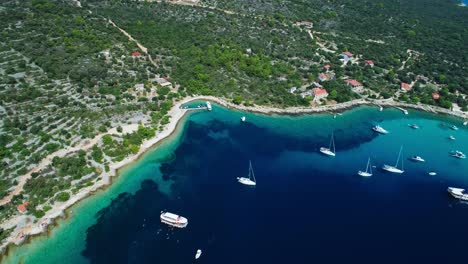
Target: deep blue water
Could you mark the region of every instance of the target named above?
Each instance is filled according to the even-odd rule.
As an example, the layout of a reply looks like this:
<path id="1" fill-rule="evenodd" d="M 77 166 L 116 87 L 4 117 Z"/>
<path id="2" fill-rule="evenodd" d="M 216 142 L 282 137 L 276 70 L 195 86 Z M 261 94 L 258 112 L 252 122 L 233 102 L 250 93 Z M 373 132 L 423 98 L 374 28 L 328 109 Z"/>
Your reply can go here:
<path id="1" fill-rule="evenodd" d="M 467 260 L 466 241 L 468 234 L 468 206 L 449 198 L 445 190 L 448 186 L 468 183 L 467 161 L 458 160 L 448 157 L 448 151 L 457 148 L 467 152 L 467 134 L 465 129 L 454 132 L 440 125 L 441 121 L 429 115 L 406 117 L 396 110 L 386 114 L 371 110 L 357 110 L 334 121 L 326 116 L 286 119 L 274 122 L 274 118 L 249 116 L 246 124 L 222 118 L 234 114 L 216 107 L 217 113 L 195 115 L 188 120 L 180 144 L 163 162 L 159 160 L 149 161 L 154 174 L 163 176 L 141 180 L 141 188 L 135 192 L 123 192 L 96 214 L 96 223 L 87 229 L 85 247 L 80 253 L 92 263 L 374 263 L 444 263 Z M 405 161 L 405 175 L 395 175 L 386 173 L 376 168 L 372 178 L 361 178 L 355 175 L 356 169 L 364 169 L 369 155 L 379 168 L 384 162 L 394 164 L 400 145 L 404 145 L 405 159 L 412 154 L 419 154 L 426 158 L 429 164 L 417 164 Z M 159 222 L 160 210 L 167 210 L 187 216 L 190 225 L 185 229 L 173 229 Z M 248 160 L 252 160 L 258 184 L 255 188 L 239 185 L 235 179 L 248 173 Z M 337 158 L 330 158 L 317 154 L 319 147 L 328 145 L 331 130 L 336 134 Z M 371 123 L 382 122 L 392 133 L 383 137 L 369 130 Z M 170 195 L 158 188 L 164 182 L 172 182 Z M 416 121 L 421 126 L 421 130 L 411 130 L 406 124 Z M 202 257 L 195 262 L 194 257 L 197 248 L 203 249 Z M 427 176 L 426 171 L 436 169 L 440 174 L 435 177 Z M 446 138 L 450 134 L 456 134 L 457 143 L 449 142 Z M 263 125 L 268 119 L 275 125 Z"/>

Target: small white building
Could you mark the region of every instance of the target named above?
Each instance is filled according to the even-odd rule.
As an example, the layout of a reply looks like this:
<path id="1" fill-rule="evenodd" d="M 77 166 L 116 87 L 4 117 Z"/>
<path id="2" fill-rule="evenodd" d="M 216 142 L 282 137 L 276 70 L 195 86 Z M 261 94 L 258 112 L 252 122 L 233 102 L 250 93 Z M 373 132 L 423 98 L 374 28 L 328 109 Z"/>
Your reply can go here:
<path id="1" fill-rule="evenodd" d="M 134 84 L 136 85 L 134 87 L 137 92 L 143 92 L 145 91 L 144 84 L 142 83 L 138 84 Z"/>
<path id="2" fill-rule="evenodd" d="M 293 87 L 289 89 L 290 94 L 291 93 L 293 93 L 298 89 L 296 87 Z"/>
<path id="3" fill-rule="evenodd" d="M 163 87 L 172 86 L 172 83 L 167 80 L 168 79 L 162 78 L 154 78 L 149 80 L 154 83 L 154 82 Z"/>
<path id="4" fill-rule="evenodd" d="M 313 91 L 311 90 L 309 91 L 303 92 L 300 94 L 302 98 L 309 97 L 307 96 L 312 96 L 313 95 Z"/>

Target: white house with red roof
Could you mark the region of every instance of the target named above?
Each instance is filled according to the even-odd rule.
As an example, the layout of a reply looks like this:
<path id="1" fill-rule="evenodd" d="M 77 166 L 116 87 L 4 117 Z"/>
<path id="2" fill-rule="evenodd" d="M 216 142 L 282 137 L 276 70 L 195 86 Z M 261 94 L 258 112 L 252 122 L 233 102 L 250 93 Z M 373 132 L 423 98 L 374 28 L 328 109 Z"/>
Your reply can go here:
<path id="1" fill-rule="evenodd" d="M 352 79 L 348 79 L 344 81 L 346 82 L 346 83 L 353 88 L 363 87 L 362 86 L 362 84 L 356 80 Z"/>
<path id="2" fill-rule="evenodd" d="M 339 55 L 343 58 L 342 59 L 346 61 L 351 59 L 352 57 L 353 59 L 354 54 L 351 53 L 347 51 L 343 52 Z"/>
<path id="3" fill-rule="evenodd" d="M 323 67 L 326 69 L 327 73 L 328 71 L 331 67 L 332 66 L 328 64 Z"/>
<path id="4" fill-rule="evenodd" d="M 140 57 L 141 55 L 141 53 L 137 51 L 136 51 L 132 53 L 132 56 L 135 57 Z"/>
<path id="5" fill-rule="evenodd" d="M 323 89 L 316 87 L 317 88 L 313 88 L 312 90 L 314 97 L 314 101 L 319 101 L 319 100 L 327 98 L 328 94 L 326 90 L 327 89 Z"/>
<path id="6" fill-rule="evenodd" d="M 319 78 L 318 78 L 320 82 L 326 81 L 328 78 L 326 74 L 322 73 L 320 75 L 319 73 Z"/>
<path id="7" fill-rule="evenodd" d="M 366 60 L 365 63 L 366 66 L 374 67 L 374 62 L 371 60 Z"/>
<path id="8" fill-rule="evenodd" d="M 411 86 L 407 83 L 402 82 L 401 85 L 401 87 L 400 87 L 402 91 L 403 92 L 407 92 L 411 90 Z"/>
<path id="9" fill-rule="evenodd" d="M 439 100 L 440 99 L 440 95 L 437 93 L 432 93 L 432 96 L 433 100 Z"/>

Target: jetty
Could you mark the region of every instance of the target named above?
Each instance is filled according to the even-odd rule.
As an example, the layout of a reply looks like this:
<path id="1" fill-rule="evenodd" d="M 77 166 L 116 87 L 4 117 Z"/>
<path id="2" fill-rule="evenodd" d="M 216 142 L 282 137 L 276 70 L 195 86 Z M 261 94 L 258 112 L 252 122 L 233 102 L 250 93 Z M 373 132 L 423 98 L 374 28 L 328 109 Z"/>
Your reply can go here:
<path id="1" fill-rule="evenodd" d="M 397 106 L 394 106 L 395 108 L 400 110 L 406 115 L 408 115 L 408 111 L 407 110 Z"/>
<path id="2" fill-rule="evenodd" d="M 180 109 L 183 109 L 188 111 L 201 110 L 206 110 L 211 111 L 211 105 L 208 105 L 200 104 L 195 106 L 182 105 L 181 104 Z"/>

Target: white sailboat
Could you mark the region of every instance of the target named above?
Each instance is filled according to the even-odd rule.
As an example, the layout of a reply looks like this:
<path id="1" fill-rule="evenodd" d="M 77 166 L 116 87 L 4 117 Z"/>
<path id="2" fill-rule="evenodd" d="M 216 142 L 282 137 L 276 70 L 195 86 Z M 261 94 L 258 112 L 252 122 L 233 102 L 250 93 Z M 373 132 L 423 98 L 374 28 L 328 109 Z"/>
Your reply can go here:
<path id="1" fill-rule="evenodd" d="M 402 159 L 401 165 L 401 169 L 398 169 L 398 165 L 401 155 L 402 151 L 402 147 L 401 146 L 400 150 L 395 166 L 393 166 L 385 164 L 384 165 L 382 168 L 384 170 L 392 173 L 396 173 L 400 174 L 404 173 L 403 166 L 403 161 Z"/>
<path id="2" fill-rule="evenodd" d="M 252 186 L 256 186 L 256 181 L 253 170 L 251 163 L 251 161 L 249 161 L 249 171 L 248 178 L 246 177 L 239 177 L 237 178 L 238 182 L 243 184 L 246 185 Z"/>
<path id="3" fill-rule="evenodd" d="M 336 156 L 335 152 L 335 146 L 333 132 L 332 134 L 330 143 L 329 148 L 322 147 L 320 148 L 320 152 L 326 155 L 331 156 Z M 333 148 L 333 152 L 332 150 Z"/>
<path id="4" fill-rule="evenodd" d="M 366 169 L 365 171 L 358 171 L 358 175 L 365 177 L 368 177 L 372 176 L 372 167 L 370 163 L 370 158 L 369 156 L 367 164 Z"/>

